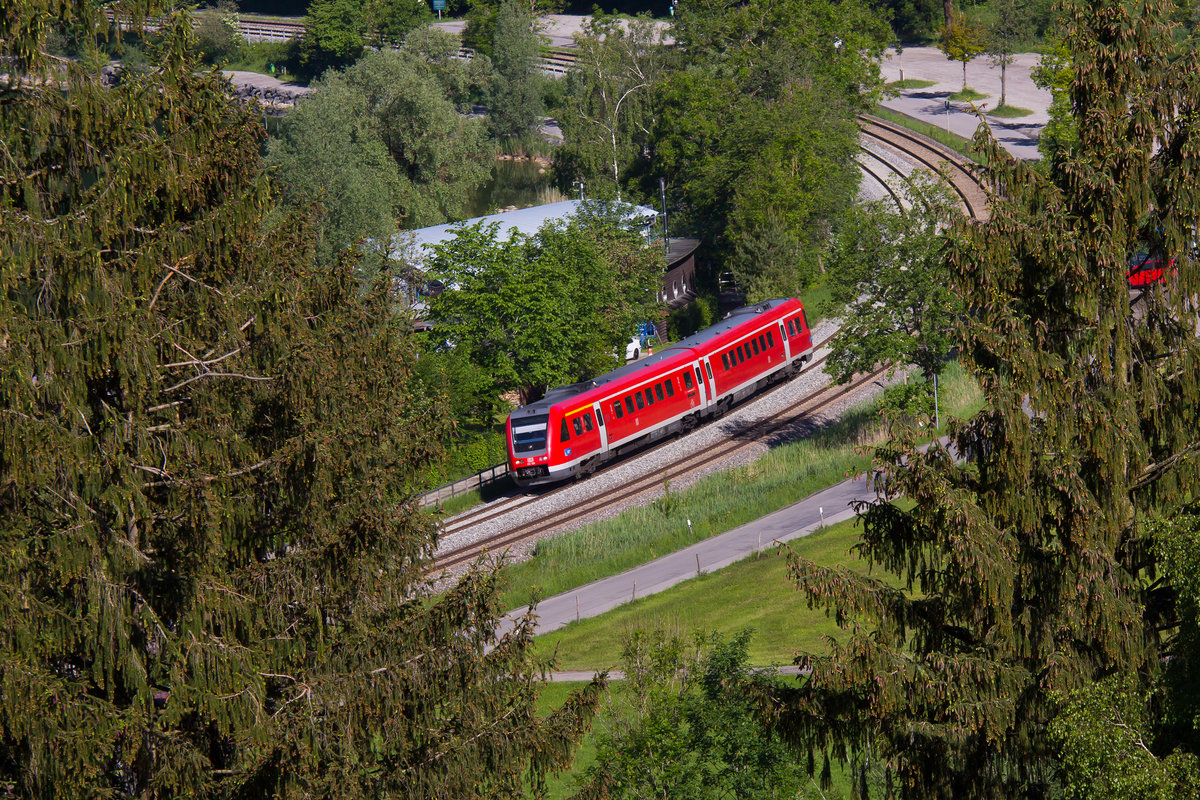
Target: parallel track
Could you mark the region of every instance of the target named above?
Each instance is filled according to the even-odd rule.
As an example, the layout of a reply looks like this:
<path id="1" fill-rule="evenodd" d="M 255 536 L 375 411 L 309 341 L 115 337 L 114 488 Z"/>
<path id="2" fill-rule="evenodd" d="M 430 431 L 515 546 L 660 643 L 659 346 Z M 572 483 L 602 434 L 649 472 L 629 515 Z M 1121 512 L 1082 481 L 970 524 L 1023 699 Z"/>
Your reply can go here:
<path id="1" fill-rule="evenodd" d="M 866 114 L 858 116 L 858 124 L 862 135 L 896 152 L 904 160 L 945 176 L 947 183 L 959 198 L 966 214 L 977 220 L 986 220 L 988 216 L 987 195 L 979 181 L 977 165 L 953 150 L 903 127 Z"/>
<path id="2" fill-rule="evenodd" d="M 495 502 L 466 511 L 443 522 L 443 536 L 455 534 L 480 524 L 486 523 L 532 503 L 552 497 L 570 488 L 573 484 L 568 483 L 539 492 L 517 494 Z M 649 445 L 637 452 L 636 457 L 641 457 L 652 453 L 672 443 L 674 439 L 669 439 Z M 598 469 L 593 475 L 599 476 L 628 463 L 629 458 L 621 458 Z M 806 374 L 821 365 L 826 360 L 822 357 L 805 365 L 798 375 Z M 755 395 L 755 399 L 767 396 L 787 384 L 785 382 Z M 814 345 L 814 352 L 827 345 L 832 338 L 831 336 Z M 721 419 L 716 419 L 704 424 L 717 424 Z"/>
<path id="3" fill-rule="evenodd" d="M 757 446 L 766 439 L 806 417 L 816 414 L 884 374 L 889 368 L 885 366 L 871 373 L 859 376 L 848 386 L 827 386 L 800 399 L 756 424 L 748 431 L 741 432 L 738 438 L 728 440 L 718 446 L 684 456 L 662 468 L 634 479 L 613 492 L 598 496 L 525 524 L 516 526 L 498 535 L 444 553 L 436 561 L 434 570 L 450 569 L 472 561 L 488 552 L 500 552 L 512 546 L 560 529 L 661 486 L 664 480 L 678 481 Z M 818 366 L 825 359 L 820 359 L 811 365 Z"/>
<path id="4" fill-rule="evenodd" d="M 819 412 L 887 372 L 885 367 L 860 377 L 847 387 L 826 386 L 758 422 L 747 432 L 714 448 L 682 457 L 666 467 L 635 479 L 618 490 L 516 526 L 497 535 L 447 551 L 437 558 L 433 570 L 439 571 L 461 566 L 487 553 L 501 553 L 514 546 L 571 525 L 655 488 L 664 480 L 678 480 L 737 454 L 806 416 Z M 858 118 L 863 135 L 884 145 L 908 165 L 920 165 L 945 175 L 969 216 L 980 221 L 987 218 L 986 193 L 978 182 L 975 165 L 952 151 L 898 126 L 865 115 Z M 453 534 L 501 517 L 515 510 L 565 490 L 561 487 L 540 495 L 519 495 L 455 517 L 445 523 L 444 534 Z M 908 181 L 903 167 L 873 152 L 869 155 Z M 887 188 L 898 205 L 901 201 L 885 178 L 868 169 L 868 173 Z M 825 359 L 821 358 L 806 366 L 805 372 L 818 367 Z M 827 339 L 817 345 L 814 350 L 827 343 Z"/>

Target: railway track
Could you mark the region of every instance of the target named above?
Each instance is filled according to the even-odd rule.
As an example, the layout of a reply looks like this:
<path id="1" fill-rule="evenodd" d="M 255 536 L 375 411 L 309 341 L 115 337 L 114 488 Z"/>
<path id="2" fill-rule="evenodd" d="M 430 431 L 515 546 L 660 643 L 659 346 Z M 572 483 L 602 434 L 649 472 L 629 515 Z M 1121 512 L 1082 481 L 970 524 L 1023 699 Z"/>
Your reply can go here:
<path id="1" fill-rule="evenodd" d="M 857 119 L 861 136 L 895 153 L 897 157 L 911 164 L 943 175 L 947 183 L 958 197 L 965 213 L 973 219 L 982 221 L 988 218 L 987 195 L 979 181 L 977 165 L 960 154 L 937 142 L 900 126 L 870 115 L 862 114 Z M 907 180 L 907 173 L 896 167 L 895 172 Z M 872 152 L 872 157 L 881 158 L 878 153 Z"/>
<path id="2" fill-rule="evenodd" d="M 498 552 L 573 524 L 612 507 L 619 507 L 629 500 L 661 486 L 664 480 L 674 482 L 696 474 L 756 447 L 766 440 L 809 416 L 819 413 L 882 375 L 889 369 L 885 366 L 871 373 L 861 375 L 845 387 L 828 385 L 795 401 L 783 409 L 757 422 L 749 429 L 717 446 L 684 455 L 664 467 L 631 480 L 615 491 L 600 495 L 511 528 L 499 534 L 449 550 L 438 557 L 433 569 L 437 571 L 453 568 L 473 561 L 485 553 Z M 810 369 L 819 366 L 825 359 L 821 358 L 811 363 Z M 508 514 L 511 508 L 501 513 Z"/>
<path id="3" fill-rule="evenodd" d="M 713 448 L 682 456 L 665 467 L 635 478 L 617 490 L 516 525 L 497 534 L 447 550 L 437 557 L 432 571 L 451 569 L 472 561 L 486 553 L 497 553 L 563 528 L 657 488 L 664 480 L 676 481 L 735 456 L 802 419 L 831 406 L 887 371 L 885 366 L 842 387 L 825 386 L 751 426 L 750 430 Z M 960 199 L 966 214 L 979 221 L 987 217 L 986 193 L 978 182 L 975 165 L 954 151 L 888 122 L 864 115 L 858 121 L 864 136 L 883 146 L 883 153 L 868 150 L 870 158 L 906 181 L 913 166 L 927 168 L 944 175 Z M 519 494 L 454 517 L 444 522 L 443 536 L 450 536 L 502 518 L 509 514 L 568 490 L 570 484 L 537 495 Z M 902 200 L 886 176 L 860 162 L 860 167 L 885 187 L 900 208 Z M 807 365 L 801 375 L 819 367 L 826 358 L 822 357 Z M 638 458 L 662 447 L 664 443 L 640 453 Z M 816 345 L 814 351 L 826 345 L 831 336 Z M 896 154 L 896 161 L 887 157 L 888 151 Z M 600 474 L 620 465 L 613 465 L 602 470 Z"/>

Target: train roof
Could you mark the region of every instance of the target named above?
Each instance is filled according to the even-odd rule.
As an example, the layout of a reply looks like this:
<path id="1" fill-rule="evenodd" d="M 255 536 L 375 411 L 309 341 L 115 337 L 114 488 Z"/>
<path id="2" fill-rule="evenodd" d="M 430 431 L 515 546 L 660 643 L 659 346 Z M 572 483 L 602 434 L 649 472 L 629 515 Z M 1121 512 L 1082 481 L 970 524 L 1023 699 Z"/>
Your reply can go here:
<path id="1" fill-rule="evenodd" d="M 514 420 L 547 413 L 553 405 L 575 398 L 581 398 L 586 394 L 605 385 L 633 376 L 640 372 L 669 360 L 678 359 L 689 361 L 697 357 L 696 348 L 712 339 L 733 330 L 751 317 L 768 312 L 795 301 L 787 298 L 770 300 L 738 308 L 728 313 L 721 321 L 659 351 L 589 380 L 556 387 L 548 391 L 544 397 L 533 403 L 515 410 L 511 416 Z"/>
<path id="2" fill-rule="evenodd" d="M 780 298 L 738 308 L 730 312 L 720 321 L 672 345 L 668 349 L 683 348 L 693 349 L 710 340 L 730 331 L 747 321 L 747 318 L 774 310 L 794 301 L 789 298 Z"/>

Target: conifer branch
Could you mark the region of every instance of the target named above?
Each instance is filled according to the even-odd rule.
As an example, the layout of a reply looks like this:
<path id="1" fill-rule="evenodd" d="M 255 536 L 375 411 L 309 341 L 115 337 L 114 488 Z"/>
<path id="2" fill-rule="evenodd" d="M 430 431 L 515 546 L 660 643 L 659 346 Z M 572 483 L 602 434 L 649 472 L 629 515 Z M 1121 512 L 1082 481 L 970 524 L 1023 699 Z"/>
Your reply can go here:
<path id="1" fill-rule="evenodd" d="M 163 390 L 164 393 L 173 392 L 199 379 L 208 377 L 215 378 L 227 377 L 255 381 L 270 381 L 275 379 L 269 376 L 256 376 L 242 373 L 224 372 L 216 372 L 206 371 L 191 377 Z"/>
<path id="2" fill-rule="evenodd" d="M 1130 491 L 1138 491 L 1151 483 L 1164 474 L 1182 460 L 1195 453 L 1200 451 L 1200 441 L 1194 441 L 1185 448 L 1169 457 L 1144 468 L 1136 481 L 1130 486 Z"/>

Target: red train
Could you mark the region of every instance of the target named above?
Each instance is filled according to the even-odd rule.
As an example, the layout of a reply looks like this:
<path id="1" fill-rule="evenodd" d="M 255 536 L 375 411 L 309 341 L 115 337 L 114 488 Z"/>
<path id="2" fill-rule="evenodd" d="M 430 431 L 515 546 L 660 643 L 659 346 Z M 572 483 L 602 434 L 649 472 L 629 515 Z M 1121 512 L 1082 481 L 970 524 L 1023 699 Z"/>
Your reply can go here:
<path id="1" fill-rule="evenodd" d="M 772 382 L 795 373 L 813 354 L 811 335 L 801 302 L 795 299 L 776 299 L 734 310 L 720 322 L 646 358 L 584 382 L 555 388 L 539 401 L 512 412 L 507 423 L 509 467 L 516 483 L 524 487 L 554 482 L 589 473 L 621 453 L 694 426 L 704 419 L 723 414 L 734 404 Z"/>

